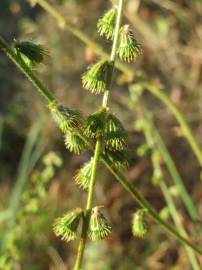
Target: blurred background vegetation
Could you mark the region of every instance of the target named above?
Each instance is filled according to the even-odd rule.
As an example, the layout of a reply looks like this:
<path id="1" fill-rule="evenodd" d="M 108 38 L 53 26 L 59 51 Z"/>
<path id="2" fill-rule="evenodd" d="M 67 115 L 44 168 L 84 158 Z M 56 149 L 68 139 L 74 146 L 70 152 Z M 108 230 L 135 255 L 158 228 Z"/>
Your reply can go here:
<path id="1" fill-rule="evenodd" d="M 33 87 L 7 58 L 0 51 L 0 227 L 1 255 L 0 260 L 3 270 L 13 269 L 32 270 L 41 270 L 70 269 L 74 261 L 77 243 L 67 244 L 55 237 L 52 231 L 52 224 L 55 218 L 68 210 L 85 203 L 86 195 L 75 186 L 73 179 L 75 171 L 90 157 L 90 153 L 85 153 L 80 156 L 76 156 L 65 149 L 62 137 L 41 98 Z M 128 0 L 124 19 L 131 23 L 135 34 L 143 47 L 143 53 L 135 64 L 130 64 L 130 68 L 150 81 L 160 85 L 180 109 L 190 125 L 198 142 L 202 144 L 202 0 L 163 0 Z M 86 115 L 96 110 L 101 97 L 93 96 L 82 89 L 80 78 L 86 67 L 93 62 L 96 58 L 91 48 L 85 46 L 69 32 L 61 30 L 54 19 L 37 5 L 33 8 L 24 0 L 0 0 L 0 33 L 10 44 L 14 39 L 21 40 L 28 40 L 42 44 L 50 51 L 45 63 L 35 72 L 52 89 L 59 100 L 65 105 L 82 110 Z M 88 254 L 84 269 L 93 270 L 138 270 L 191 269 L 184 247 L 167 235 L 160 227 L 150 220 L 151 227 L 150 232 L 145 239 L 134 239 L 131 232 L 131 216 L 137 205 L 114 179 L 105 168 L 101 166 L 96 191 L 96 205 L 106 205 L 109 217 L 113 225 L 113 232 L 109 240 L 101 242 L 88 244 L 86 253 Z M 121 119 L 129 131 L 129 146 L 134 152 L 128 173 L 131 181 L 158 211 L 165 210 L 165 201 L 159 188 L 151 184 L 152 170 L 151 161 L 146 157 L 139 157 L 135 152 L 138 146 L 144 142 L 144 135 L 134 130 L 134 121 L 139 117 L 132 108 L 128 88 L 134 83 L 125 78 L 120 71 L 116 71 L 112 96 L 111 107 Z M 184 138 L 173 116 L 167 108 L 149 93 L 144 93 L 143 103 L 146 108 L 153 113 L 156 126 L 158 127 L 185 184 L 202 217 L 202 188 L 200 180 L 200 168 L 188 144 Z M 57 10 L 79 29 L 101 44 L 109 52 L 110 42 L 102 42 L 96 31 L 97 20 L 110 5 L 110 1 L 102 0 L 51 0 Z M 174 198 L 183 222 L 192 238 L 199 241 L 197 227 L 201 220 L 192 223 L 178 194 Z M 162 165 L 166 181 L 170 184 L 170 176 L 162 159 Z"/>

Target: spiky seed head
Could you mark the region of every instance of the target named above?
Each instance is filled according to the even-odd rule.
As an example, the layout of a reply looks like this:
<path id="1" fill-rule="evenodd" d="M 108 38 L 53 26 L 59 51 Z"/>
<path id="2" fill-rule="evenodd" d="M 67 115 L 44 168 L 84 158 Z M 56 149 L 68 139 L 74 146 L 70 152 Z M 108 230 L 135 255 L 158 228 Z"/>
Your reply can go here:
<path id="1" fill-rule="evenodd" d="M 77 172 L 77 173 L 74 178 L 76 183 L 76 184 L 80 185 L 78 186 L 84 189 L 88 189 L 89 187 L 92 173 L 93 163 L 93 157 L 89 162 L 84 164 Z"/>
<path id="2" fill-rule="evenodd" d="M 99 36 L 104 36 L 108 39 L 113 39 L 115 30 L 117 14 L 117 10 L 118 10 L 116 5 L 114 5 L 111 9 L 106 12 L 102 18 L 98 20 L 97 26 L 98 32 L 101 35 Z"/>
<path id="3" fill-rule="evenodd" d="M 146 210 L 142 209 L 140 209 L 135 213 L 133 214 L 132 225 L 132 231 L 133 235 L 137 237 L 142 238 L 147 234 L 149 227 L 147 222 L 145 218 Z"/>
<path id="4" fill-rule="evenodd" d="M 83 210 L 80 208 L 76 208 L 76 209 L 68 213 L 62 217 L 57 219 L 54 224 L 53 226 L 53 230 L 55 234 L 63 240 L 67 241 L 75 240 L 77 237 L 77 231 L 79 223 L 83 215 Z"/>
<path id="5" fill-rule="evenodd" d="M 79 135 L 72 133 L 68 133 L 66 134 L 65 135 L 65 145 L 67 149 L 69 149 L 70 152 L 74 152 L 76 154 L 80 154 L 84 149 L 85 151 L 86 145 L 85 143 Z"/>
<path id="6" fill-rule="evenodd" d="M 90 239 L 94 241 L 98 240 L 102 240 L 109 236 L 109 233 L 110 235 L 112 229 L 110 224 L 109 224 L 107 220 L 101 212 L 99 206 L 97 206 L 92 209 L 92 210 L 90 218 L 88 235 Z"/>
<path id="7" fill-rule="evenodd" d="M 82 125 L 83 120 L 81 114 L 78 110 L 68 108 L 62 105 L 58 105 L 55 101 L 53 101 L 48 106 L 52 113 L 54 119 L 59 126 L 63 133 L 64 133 L 75 131 L 79 129 Z"/>
<path id="8" fill-rule="evenodd" d="M 127 133 L 125 129 L 120 121 L 117 117 L 112 114 L 108 114 L 106 121 L 105 128 L 105 146 L 107 149 L 116 151 L 117 150 L 122 150 L 126 148 L 127 144 Z"/>
<path id="9" fill-rule="evenodd" d="M 141 54 L 142 50 L 141 51 L 141 46 L 134 37 L 129 25 L 125 25 L 120 29 L 119 46 L 117 52 L 121 60 L 129 62 L 133 61 Z"/>
<path id="10" fill-rule="evenodd" d="M 111 63 L 110 65 L 109 61 L 104 61 L 102 60 L 92 66 L 83 74 L 82 79 L 82 83 L 84 88 L 92 93 L 97 94 L 103 93 L 107 88 L 108 81 L 109 75 L 111 71 Z"/>
<path id="11" fill-rule="evenodd" d="M 84 124 L 84 133 L 87 137 L 92 138 L 97 138 L 95 139 L 102 137 L 104 134 L 105 122 L 105 118 L 106 114 L 105 110 L 101 110 L 97 112 L 90 115 L 86 120 Z"/>
<path id="12" fill-rule="evenodd" d="M 44 58 L 44 57 L 48 55 L 48 52 L 42 45 L 27 41 L 22 41 L 24 42 L 15 42 L 14 46 L 16 51 L 24 61 L 30 68 L 34 68 L 35 67 L 39 64 L 43 62 Z"/>
<path id="13" fill-rule="evenodd" d="M 118 150 L 114 151 L 114 150 L 105 149 L 105 154 L 109 161 L 112 167 L 120 169 L 121 168 L 127 168 L 129 164 L 128 163 L 128 151 L 126 149 L 122 150 Z"/>

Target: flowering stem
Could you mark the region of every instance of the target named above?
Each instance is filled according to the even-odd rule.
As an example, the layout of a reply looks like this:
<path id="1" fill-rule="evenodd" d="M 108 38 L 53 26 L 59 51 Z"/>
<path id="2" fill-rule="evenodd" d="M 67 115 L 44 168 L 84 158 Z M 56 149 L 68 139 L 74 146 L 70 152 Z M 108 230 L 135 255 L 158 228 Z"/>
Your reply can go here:
<path id="1" fill-rule="evenodd" d="M 83 256 L 84 253 L 87 234 L 90 216 L 91 210 L 92 212 L 94 194 L 95 190 L 95 186 L 98 168 L 99 163 L 102 152 L 102 140 L 98 139 L 96 143 L 96 145 L 94 155 L 93 165 L 92 172 L 89 189 L 87 203 L 86 211 L 87 211 L 86 217 L 86 221 L 84 222 L 83 227 L 85 227 L 85 230 L 83 230 L 78 249 L 77 257 L 75 266 L 74 270 L 80 270 L 82 266 Z M 111 66 L 108 76 L 107 86 L 107 90 L 104 92 L 102 104 L 103 109 L 107 110 L 112 82 L 112 78 L 114 69 L 114 65 L 116 58 L 116 54 L 118 43 L 119 33 L 122 21 L 123 11 L 124 4 L 125 0 L 119 0 L 118 11 L 116 22 L 115 33 L 113 41 L 112 49 L 110 58 Z"/>
<path id="2" fill-rule="evenodd" d="M 148 210 L 148 214 L 160 225 L 177 239 L 190 247 L 196 252 L 202 256 L 202 251 L 194 245 L 188 240 L 182 236 L 170 225 L 159 217 L 158 213 L 154 210 L 148 201 L 142 197 L 136 189 L 132 186 L 128 180 L 123 174 L 123 173 L 116 169 L 112 167 L 110 161 L 102 154 L 101 158 L 104 164 L 115 177 L 117 180 L 123 187 L 140 206 Z M 13 52 L 4 40 L 0 36 L 0 46 L 7 55 L 11 60 L 26 76 L 39 92 L 41 94 L 42 94 L 46 101 L 56 101 L 53 95 L 50 91 L 32 72 L 26 65 L 22 65 L 18 58 L 16 58 Z M 87 144 L 92 151 L 94 147 L 92 145 L 81 133 L 80 135 Z"/>
<path id="3" fill-rule="evenodd" d="M 189 142 L 201 166 L 202 166 L 202 150 L 201 150 L 199 145 L 195 139 L 184 117 L 166 94 L 161 92 L 156 86 L 152 86 L 151 84 L 147 83 L 147 88 L 145 88 L 161 100 L 173 113 L 177 120 L 180 124 L 181 126 L 185 127 L 186 132 L 185 136 Z M 70 32 L 85 44 L 91 47 L 92 49 L 97 55 L 108 58 L 108 54 L 95 42 L 89 37 L 81 31 L 75 27 L 69 24 L 63 16 L 50 4 L 45 0 L 36 0 L 39 5 L 43 8 L 58 21 L 59 25 L 62 21 L 63 22 L 64 28 Z M 125 64 L 121 63 L 118 61 L 116 61 L 116 67 L 124 73 L 127 77 L 131 79 L 137 76 L 136 72 L 130 70 Z M 107 92 L 106 95 L 106 100 L 107 98 Z"/>

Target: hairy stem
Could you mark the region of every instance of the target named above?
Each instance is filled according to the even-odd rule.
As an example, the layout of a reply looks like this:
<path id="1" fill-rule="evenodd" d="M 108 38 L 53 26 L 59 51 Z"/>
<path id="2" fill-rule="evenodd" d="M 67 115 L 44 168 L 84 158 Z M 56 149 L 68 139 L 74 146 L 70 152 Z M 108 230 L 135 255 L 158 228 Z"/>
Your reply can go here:
<path id="1" fill-rule="evenodd" d="M 177 239 L 179 240 L 190 247 L 196 252 L 202 255 L 202 250 L 196 247 L 188 240 L 182 236 L 170 225 L 161 219 L 158 214 L 152 207 L 148 201 L 143 198 L 135 188 L 130 183 L 123 173 L 116 169 L 112 167 L 110 162 L 102 153 L 101 157 L 104 163 L 109 170 L 115 177 L 123 187 L 140 206 L 145 208 L 147 209 L 150 216 L 159 224 Z M 5 45 L 3 44 L 6 44 L 6 48 L 10 48 L 0 36 L 0 46 L 3 50 L 8 56 L 11 60 L 28 78 L 30 73 L 32 77 L 30 78 L 35 77 L 31 70 L 27 67 L 25 69 L 25 67 L 17 58 L 11 57 L 9 55 L 9 51 L 11 50 L 5 50 Z M 36 85 L 33 80 L 30 79 L 30 81 L 37 90 L 41 89 L 40 90 L 39 92 L 45 97 L 45 100 L 56 101 L 53 95 L 51 93 L 50 96 L 53 98 L 49 99 L 49 95 L 47 93 L 49 89 L 45 87 L 41 81 L 37 78 L 36 82 L 40 82 Z M 94 148 L 86 139 L 81 133 L 80 135 L 87 144 L 92 151 Z M 44 92 L 43 89 L 47 89 Z M 27 70 L 29 70 L 28 74 Z"/>

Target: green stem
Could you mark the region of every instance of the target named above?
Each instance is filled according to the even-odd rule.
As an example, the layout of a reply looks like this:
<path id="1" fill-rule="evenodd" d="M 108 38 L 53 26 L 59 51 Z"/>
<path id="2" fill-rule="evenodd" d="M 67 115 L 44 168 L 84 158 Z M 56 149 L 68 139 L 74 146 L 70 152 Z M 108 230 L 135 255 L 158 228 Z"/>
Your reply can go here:
<path id="1" fill-rule="evenodd" d="M 48 88 L 49 87 L 44 86 L 44 84 L 37 78 L 26 64 L 22 61 L 21 60 L 2 38 L 0 36 L 0 47 L 7 55 L 11 60 L 11 61 L 15 63 L 15 64 L 24 74 L 28 79 L 36 88 L 42 95 L 46 100 L 46 101 L 51 102 L 55 100 L 54 96 L 53 95 Z"/>
<path id="2" fill-rule="evenodd" d="M 172 226 L 162 220 L 155 211 L 152 207 L 138 192 L 130 183 L 127 179 L 121 172 L 116 169 L 112 167 L 110 162 L 102 153 L 102 159 L 104 163 L 109 170 L 115 177 L 123 187 L 131 196 L 131 197 L 135 199 L 140 206 L 145 208 L 147 209 L 150 216 L 165 229 L 177 239 L 181 241 L 185 244 L 186 244 L 193 249 L 193 250 L 202 255 L 202 250 L 201 250 L 196 247 L 186 239 L 180 235 L 178 233 Z M 25 69 L 18 60 L 14 58 L 9 56 L 9 54 L 7 54 L 9 57 L 23 73 L 25 73 L 26 77 L 28 77 L 30 73 L 32 78 L 34 75 L 30 69 L 28 73 L 27 72 L 27 68 Z M 40 90 L 40 93 L 44 96 L 46 100 L 49 100 L 49 95 L 47 95 L 46 96 L 48 89 L 46 88 L 47 92 L 42 90 L 46 87 L 44 86 L 42 88 L 42 84 L 40 81 L 40 83 L 36 85 L 31 79 L 30 82 L 36 87 L 37 91 L 39 86 Z M 86 142 L 89 147 L 89 148 L 93 150 L 94 148 L 90 142 L 85 140 L 87 139 L 81 133 L 80 135 Z M 6 44 L 5 41 L 4 42 L 0 36 L 0 47 L 6 52 L 4 44 Z M 51 101 L 55 100 L 52 94 L 50 94 L 51 98 L 52 97 Z M 2 44 L 2 40 L 3 42 L 3 47 Z M 39 81 L 38 78 L 37 81 Z M 6 47 L 8 46 L 7 44 Z"/>
<path id="3" fill-rule="evenodd" d="M 88 228 L 89 226 L 89 221 L 91 212 L 93 205 L 93 201 L 95 189 L 95 185 L 97 176 L 98 167 L 100 159 L 102 152 L 102 142 L 100 138 L 98 141 L 97 139 L 94 155 L 93 166 L 88 195 L 86 210 L 87 211 L 85 219 L 86 219 L 83 225 L 82 235 L 80 240 L 78 249 L 76 262 L 74 270 L 81 270 L 86 241 Z M 118 12 L 116 22 L 115 33 L 113 41 L 112 49 L 110 58 L 111 66 L 110 74 L 108 74 L 107 90 L 105 91 L 103 97 L 102 106 L 106 111 L 108 106 L 111 88 L 112 84 L 112 80 L 117 49 L 119 36 L 119 33 L 122 21 L 124 4 L 125 0 L 119 0 Z"/>
<path id="4" fill-rule="evenodd" d="M 167 203 L 168 208 L 174 222 L 179 232 L 185 237 L 187 237 L 188 236 L 186 231 L 184 228 L 179 215 L 173 199 L 165 182 L 161 181 L 160 184 L 159 184 L 162 191 L 165 199 Z M 200 270 L 200 267 L 194 253 L 192 249 L 191 249 L 185 245 L 186 250 L 190 260 L 191 265 L 194 270 Z"/>
<path id="5" fill-rule="evenodd" d="M 171 110 L 175 117 L 181 127 L 182 132 L 188 141 L 198 161 L 202 168 L 202 150 L 201 148 L 194 137 L 192 132 L 185 119 L 176 106 L 168 97 L 167 95 L 156 86 L 148 83 L 143 83 L 142 85 L 149 91 L 157 97 Z"/>
<path id="6" fill-rule="evenodd" d="M 80 270 L 82 266 L 83 258 L 85 247 L 86 242 L 87 234 L 89 223 L 90 216 L 93 205 L 94 194 L 96 181 L 98 168 L 101 154 L 102 141 L 100 140 L 98 140 L 96 144 L 96 146 L 94 156 L 94 160 L 93 165 L 91 178 L 90 183 L 86 208 L 86 213 L 85 220 L 83 226 L 82 233 L 79 244 L 78 248 L 76 261 L 74 269 L 76 270 Z"/>
<path id="7" fill-rule="evenodd" d="M 156 141 L 158 141 L 158 147 L 163 157 L 167 167 L 173 180 L 177 187 L 180 195 L 192 220 L 198 220 L 198 212 L 196 207 L 185 186 L 181 177 L 178 172 L 176 167 L 168 150 L 158 130 L 153 125 L 154 136 L 156 137 Z"/>

